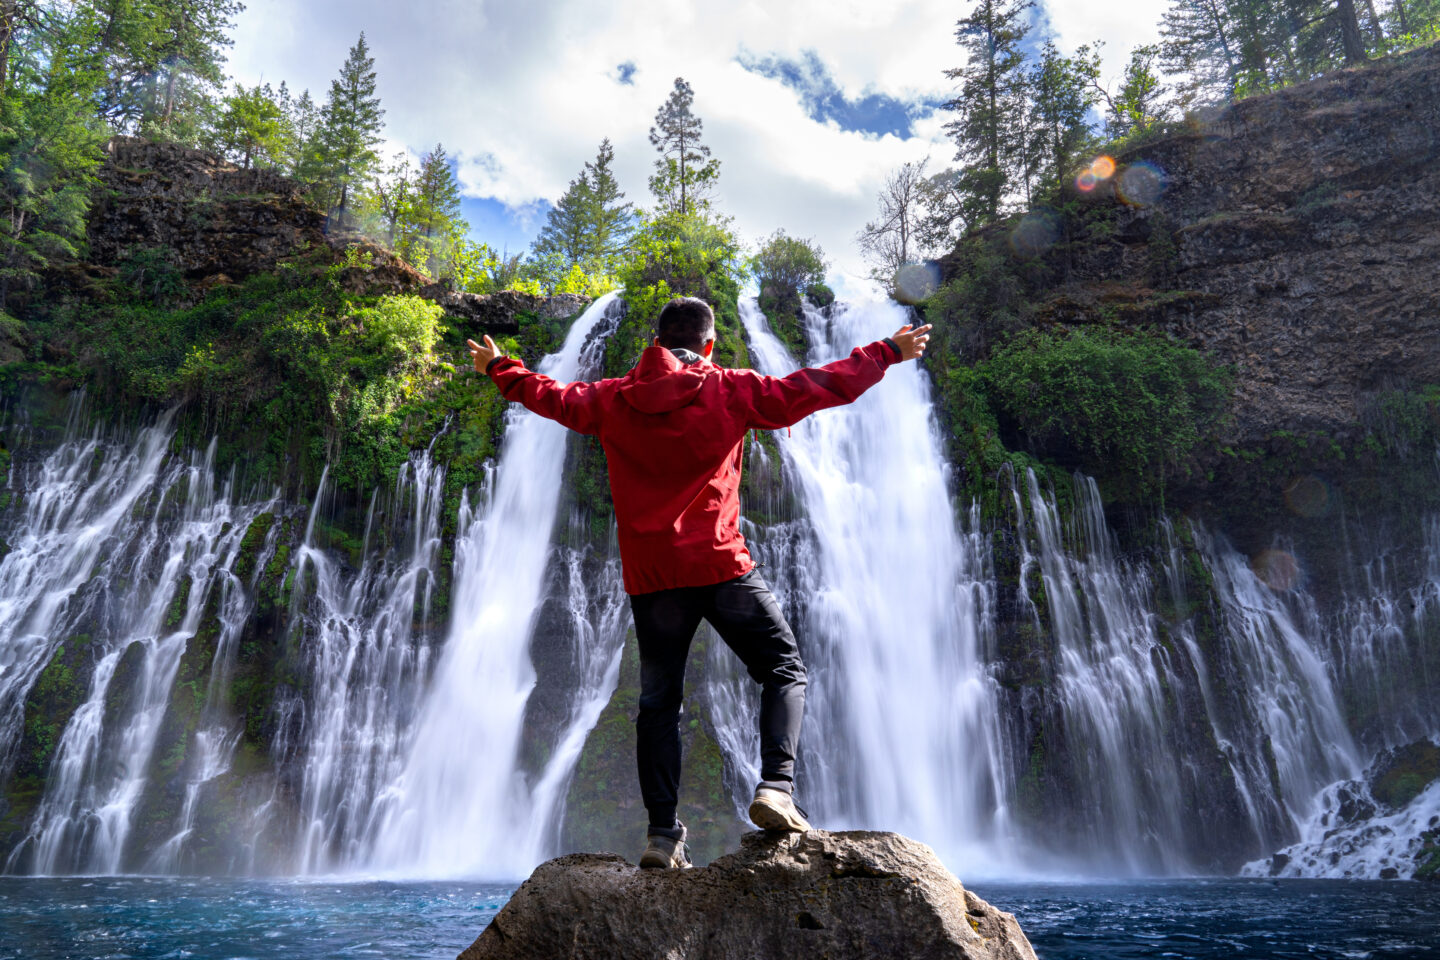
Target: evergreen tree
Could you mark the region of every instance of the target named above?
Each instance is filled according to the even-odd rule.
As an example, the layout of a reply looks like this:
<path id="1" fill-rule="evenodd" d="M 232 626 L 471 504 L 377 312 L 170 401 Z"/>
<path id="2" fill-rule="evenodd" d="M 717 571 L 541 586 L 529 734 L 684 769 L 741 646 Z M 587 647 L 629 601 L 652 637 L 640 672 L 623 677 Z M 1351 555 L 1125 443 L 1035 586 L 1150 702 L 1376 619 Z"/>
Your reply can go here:
<path id="1" fill-rule="evenodd" d="M 1160 54 L 1159 45 L 1140 45 L 1133 50 L 1117 93 L 1112 95 L 1096 81 L 1092 87 L 1107 103 L 1106 134 L 1113 139 L 1120 139 L 1145 131 L 1166 118 L 1167 112 L 1163 99 L 1166 89 L 1154 66 Z"/>
<path id="2" fill-rule="evenodd" d="M 1030 94 L 1031 138 L 1027 152 L 1027 169 L 1034 172 L 1041 185 L 1053 187 L 1068 179 L 1077 155 L 1092 135 L 1087 116 L 1097 97 L 1095 88 L 1100 69 L 1098 46 L 1081 46 L 1074 57 L 1064 57 L 1048 39 L 1042 48 L 1039 61 L 1032 69 L 1027 84 Z"/>
<path id="3" fill-rule="evenodd" d="M 302 179 L 308 179 L 306 167 L 307 158 L 317 157 L 319 152 L 316 136 L 320 123 L 320 110 L 306 88 L 299 97 L 288 100 L 285 104 L 286 121 L 289 148 L 283 165 L 289 175 Z"/>
<path id="4" fill-rule="evenodd" d="M 156 56 L 158 69 L 150 82 L 150 101 L 141 122 L 141 131 L 150 136 L 193 143 L 223 79 L 224 51 L 232 42 L 227 32 L 233 25 L 233 17 L 244 8 L 238 0 L 153 0 L 150 6 L 157 19 L 159 42 L 152 52 Z"/>
<path id="5" fill-rule="evenodd" d="M 570 182 L 566 191 L 547 215 L 546 222 L 533 247 L 534 256 L 542 258 L 555 257 L 558 268 L 565 270 L 577 265 L 589 273 L 612 273 L 634 227 L 635 217 L 631 203 L 622 203 L 624 196 L 612 172 L 613 149 L 607 137 L 601 143 L 595 160 L 586 163 L 578 177 Z"/>
<path id="6" fill-rule="evenodd" d="M 597 205 L 587 166 L 578 177 L 570 182 L 565 192 L 547 214 L 546 221 L 533 246 L 533 254 L 538 257 L 557 257 L 566 267 L 587 261 L 592 251 L 595 222 L 594 215 Z"/>
<path id="7" fill-rule="evenodd" d="M 105 131 L 94 117 L 92 95 L 103 84 L 103 66 L 96 54 L 95 20 L 86 11 L 50 7 L 43 18 L 26 16 L 24 11 L 12 9 L 11 34 L 6 40 L 6 85 L 0 97 L 0 311 L 6 310 L 15 292 L 33 287 L 46 265 L 73 257 L 84 236 L 86 218 Z"/>
<path id="8" fill-rule="evenodd" d="M 224 77 L 225 49 L 232 43 L 227 33 L 243 4 L 235 0 L 75 0 L 65 6 L 90 25 L 86 41 L 91 44 L 90 55 L 99 58 L 104 76 L 87 95 L 100 115 L 119 131 L 186 143 L 196 143 L 212 119 Z"/>
<path id="9" fill-rule="evenodd" d="M 410 209 L 415 171 L 407 151 L 397 152 L 391 165 L 376 178 L 373 187 L 373 194 L 368 205 L 376 210 L 381 228 L 384 232 L 385 245 L 398 251 L 406 235 L 405 225 Z"/>
<path id="10" fill-rule="evenodd" d="M 635 228 L 636 215 L 632 204 L 623 202 L 625 195 L 621 190 L 611 168 L 613 161 L 613 148 L 607 136 L 600 145 L 595 160 L 586 164 L 582 175 L 588 180 L 590 187 L 594 226 L 587 256 L 589 260 L 605 265 L 607 272 L 613 272 L 614 261 L 625 248 Z"/>
<path id="11" fill-rule="evenodd" d="M 373 172 L 378 159 L 374 148 L 380 143 L 384 112 L 376 92 L 376 74 L 363 31 L 332 84 L 328 99 L 322 110 L 316 137 L 315 165 L 318 173 L 317 194 L 331 208 L 339 224 L 345 225 L 352 194 Z"/>
<path id="12" fill-rule="evenodd" d="M 1226 0 L 1176 0 L 1163 16 L 1161 26 L 1160 63 L 1166 73 L 1183 78 L 1177 89 L 1181 105 L 1233 100 L 1238 94 L 1241 72 L 1235 22 Z"/>
<path id="13" fill-rule="evenodd" d="M 413 182 L 399 205 L 397 249 L 407 260 L 434 275 L 439 275 L 446 250 L 456 238 L 468 232 L 468 226 L 460 218 L 460 189 L 449 159 L 442 145 L 437 144 L 435 148 L 423 156 Z"/>
<path id="14" fill-rule="evenodd" d="M 1026 120 L 1025 69 L 1021 44 L 1030 28 L 1025 18 L 1034 0 L 975 0 L 969 15 L 957 22 L 956 41 L 967 54 L 965 66 L 946 71 L 947 78 L 960 81 L 960 92 L 943 106 L 958 113 L 960 117 L 945 126 L 957 140 L 957 159 L 962 163 L 961 182 L 967 196 L 966 213 L 970 223 L 986 222 L 999 216 L 1005 194 L 1023 172 Z"/>
<path id="15" fill-rule="evenodd" d="M 242 168 L 248 169 L 253 162 L 258 166 L 281 166 L 290 150 L 291 132 L 286 121 L 286 113 L 277 95 L 268 84 L 258 84 L 250 89 L 236 83 L 235 92 L 224 100 L 215 127 L 208 137 L 209 145 L 228 156 L 239 159 Z"/>
<path id="16" fill-rule="evenodd" d="M 678 212 L 682 217 L 708 208 L 708 195 L 719 175 L 719 160 L 711 158 L 710 148 L 701 142 L 703 122 L 692 113 L 693 89 L 683 78 L 677 78 L 670 96 L 657 112 L 654 125 L 650 128 L 649 140 L 661 155 L 655 162 L 656 174 L 649 179 L 650 188 L 665 211 Z"/>

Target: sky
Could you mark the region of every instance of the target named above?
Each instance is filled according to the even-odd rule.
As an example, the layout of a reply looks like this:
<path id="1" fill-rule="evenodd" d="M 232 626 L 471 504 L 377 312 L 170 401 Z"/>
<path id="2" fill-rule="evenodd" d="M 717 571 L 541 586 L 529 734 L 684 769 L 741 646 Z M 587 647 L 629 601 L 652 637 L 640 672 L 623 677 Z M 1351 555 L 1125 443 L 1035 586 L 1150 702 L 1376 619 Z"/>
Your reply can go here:
<path id="1" fill-rule="evenodd" d="M 645 206 L 655 153 L 647 138 L 655 113 L 681 75 L 695 88 L 694 113 L 704 122 L 704 140 L 722 164 L 717 203 L 745 242 L 755 245 L 778 229 L 818 242 L 832 265 L 832 279 L 865 272 L 853 237 L 874 212 L 883 177 L 905 162 L 928 158 L 934 171 L 950 163 L 955 149 L 942 128 L 950 115 L 937 106 L 955 93 L 942 71 L 960 65 L 953 24 L 970 6 L 965 0 L 409 0 L 249 0 L 236 25 L 228 70 L 237 82 L 282 81 L 321 100 L 361 30 L 372 48 L 386 123 L 385 157 L 404 148 L 417 156 L 439 142 L 454 157 L 474 238 L 514 253 L 527 249 L 550 207 L 608 136 L 614 145 L 617 176 L 629 200 Z M 1105 40 L 1105 79 L 1115 82 L 1133 45 L 1155 41 L 1166 0 L 1052 1 L 1035 12 L 1064 52 L 1095 39 Z"/>

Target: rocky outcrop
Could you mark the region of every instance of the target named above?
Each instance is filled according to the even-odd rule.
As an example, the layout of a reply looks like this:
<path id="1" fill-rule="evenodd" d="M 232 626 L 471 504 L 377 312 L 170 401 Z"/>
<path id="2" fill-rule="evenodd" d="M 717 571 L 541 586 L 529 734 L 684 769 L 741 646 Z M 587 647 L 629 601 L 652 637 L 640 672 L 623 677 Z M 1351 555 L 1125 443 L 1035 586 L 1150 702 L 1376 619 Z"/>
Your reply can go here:
<path id="1" fill-rule="evenodd" d="M 299 184 L 272 170 L 242 169 L 208 152 L 134 138 L 116 137 L 106 145 L 106 161 L 99 169 L 100 188 L 96 193 L 89 224 L 87 257 L 92 263 L 112 266 L 124 263 L 142 251 L 157 251 L 190 282 L 225 282 L 274 268 L 278 261 L 310 248 L 327 249 L 326 215 L 305 201 Z"/>
<path id="2" fill-rule="evenodd" d="M 1056 291 L 1057 319 L 1119 320 L 1158 325 L 1237 369 L 1232 442 L 1257 443 L 1279 431 L 1356 434 L 1377 392 L 1440 378 L 1440 44 L 1413 53 L 1236 103 L 1179 135 L 1120 154 L 1117 175 L 1087 198 L 1105 223 L 1070 250 L 1069 281 Z"/>
<path id="3" fill-rule="evenodd" d="M 491 333 L 516 333 L 519 329 L 518 317 L 526 315 L 546 320 L 559 320 L 579 315 L 590 302 L 589 298 L 573 294 L 561 294 L 548 297 L 513 291 L 504 291 L 492 294 L 475 294 L 457 291 L 443 283 L 431 283 L 418 288 L 417 294 L 440 305 L 447 315 Z"/>
<path id="4" fill-rule="evenodd" d="M 509 291 L 486 295 L 466 293 L 436 282 L 372 240 L 350 230 L 338 229 L 306 198 L 301 184 L 271 169 L 243 169 L 207 151 L 128 137 L 115 137 L 107 145 L 88 226 L 87 263 L 69 266 L 65 282 L 70 288 L 83 288 L 85 277 L 111 275 L 120 270 L 177 271 L 198 298 L 206 290 L 275 269 L 281 261 L 313 253 L 323 264 L 349 262 L 340 272 L 339 283 L 349 293 L 369 295 L 411 293 L 438 303 L 450 317 L 492 334 L 517 334 L 521 317 L 560 320 L 578 315 L 590 301 L 576 294 L 547 297 Z M 0 361 L 6 350 L 24 349 L 8 343 L 0 330 Z"/>
<path id="5" fill-rule="evenodd" d="M 1001 912 L 966 890 L 926 846 L 893 833 L 813 831 L 803 835 L 746 834 L 739 851 L 702 868 L 685 871 L 643 871 L 614 854 L 576 854 L 548 861 L 534 872 L 459 960 L 560 960 L 564 958 L 667 958 L 671 960 L 749 960 L 760 957 L 825 957 L 834 960 L 872 960 L 879 957 L 1034 960 L 1035 954 L 1013 915 Z"/>

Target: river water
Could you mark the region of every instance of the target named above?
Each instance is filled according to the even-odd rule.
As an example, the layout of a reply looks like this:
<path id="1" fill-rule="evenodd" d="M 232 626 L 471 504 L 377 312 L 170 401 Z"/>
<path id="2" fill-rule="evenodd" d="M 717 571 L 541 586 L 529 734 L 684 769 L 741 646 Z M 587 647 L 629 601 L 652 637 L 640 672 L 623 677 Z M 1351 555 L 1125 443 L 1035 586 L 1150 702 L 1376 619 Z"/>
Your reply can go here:
<path id="1" fill-rule="evenodd" d="M 294 958 L 298 960 L 345 957 L 452 958 L 473 940 L 504 904 L 512 887 L 454 881 L 419 883 L 112 877 L 57 879 L 0 878 L 0 959 L 42 960 Z M 1440 885 L 1400 882 L 1223 879 L 1118 883 L 978 883 L 972 889 L 998 907 L 1016 913 L 1042 960 L 1123 960 L 1127 958 L 1244 958 L 1250 960 L 1440 957 Z"/>

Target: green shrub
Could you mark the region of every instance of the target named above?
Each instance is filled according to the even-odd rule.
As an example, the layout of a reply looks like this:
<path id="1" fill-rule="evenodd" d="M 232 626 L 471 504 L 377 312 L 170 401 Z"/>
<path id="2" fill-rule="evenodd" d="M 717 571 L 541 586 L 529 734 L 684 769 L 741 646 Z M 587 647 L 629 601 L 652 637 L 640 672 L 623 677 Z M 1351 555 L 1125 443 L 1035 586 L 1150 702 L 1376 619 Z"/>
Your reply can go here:
<path id="1" fill-rule="evenodd" d="M 1214 364 L 1198 351 L 1153 334 L 1082 328 L 1065 334 L 1027 330 L 993 352 L 978 373 L 1002 424 L 1018 430 L 1035 450 L 1096 476 L 1114 479 L 1142 495 L 1163 489 L 1166 474 L 1184 467 L 1197 445 L 1209 434 L 1221 416 L 1231 391 L 1232 373 Z"/>

